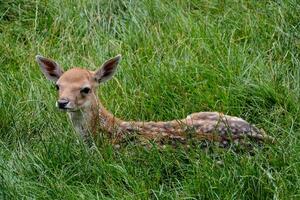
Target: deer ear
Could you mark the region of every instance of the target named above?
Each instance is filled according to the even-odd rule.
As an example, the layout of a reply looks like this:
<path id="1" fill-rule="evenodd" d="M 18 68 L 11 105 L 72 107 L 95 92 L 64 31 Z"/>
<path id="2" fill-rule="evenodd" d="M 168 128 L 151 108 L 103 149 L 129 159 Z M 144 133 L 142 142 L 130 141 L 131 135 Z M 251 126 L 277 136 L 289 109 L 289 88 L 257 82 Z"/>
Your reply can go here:
<path id="1" fill-rule="evenodd" d="M 121 55 L 117 55 L 117 56 L 106 61 L 99 70 L 95 72 L 95 79 L 98 83 L 102 83 L 106 81 L 110 80 L 115 73 L 118 65 L 121 60 Z"/>
<path id="2" fill-rule="evenodd" d="M 43 57 L 39 55 L 37 55 L 36 58 L 37 63 L 40 65 L 40 68 L 42 72 L 46 77 L 48 79 L 54 82 L 56 82 L 63 73 L 63 71 L 56 62 L 50 59 Z"/>

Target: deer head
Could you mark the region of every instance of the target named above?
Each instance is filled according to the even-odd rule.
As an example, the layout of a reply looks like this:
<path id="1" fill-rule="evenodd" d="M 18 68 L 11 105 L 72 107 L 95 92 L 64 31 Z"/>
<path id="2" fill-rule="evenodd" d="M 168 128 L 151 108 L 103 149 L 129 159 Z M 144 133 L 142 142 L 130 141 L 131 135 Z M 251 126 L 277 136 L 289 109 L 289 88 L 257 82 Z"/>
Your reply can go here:
<path id="1" fill-rule="evenodd" d="M 83 109 L 90 106 L 94 101 L 95 103 L 97 99 L 96 94 L 96 90 L 100 83 L 103 83 L 111 79 L 115 73 L 118 65 L 121 59 L 121 55 L 117 55 L 117 56 L 106 61 L 99 70 L 95 71 L 90 71 L 86 69 L 76 68 L 72 68 L 64 72 L 60 67 L 56 61 L 37 55 L 36 60 L 38 63 L 42 72 L 46 77 L 48 79 L 54 82 L 56 87 L 58 91 L 58 99 L 56 103 L 58 108 L 64 111 L 72 112 Z"/>

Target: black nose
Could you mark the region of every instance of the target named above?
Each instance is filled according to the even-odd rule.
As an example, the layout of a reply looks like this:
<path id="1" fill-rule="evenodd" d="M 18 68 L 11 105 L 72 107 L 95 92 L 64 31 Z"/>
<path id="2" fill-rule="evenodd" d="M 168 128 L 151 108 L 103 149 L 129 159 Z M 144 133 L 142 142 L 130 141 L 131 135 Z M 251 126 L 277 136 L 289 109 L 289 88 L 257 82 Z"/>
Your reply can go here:
<path id="1" fill-rule="evenodd" d="M 58 107 L 58 108 L 63 109 L 65 109 L 66 105 L 70 102 L 68 100 L 62 99 L 63 100 L 59 100 L 57 101 Z"/>

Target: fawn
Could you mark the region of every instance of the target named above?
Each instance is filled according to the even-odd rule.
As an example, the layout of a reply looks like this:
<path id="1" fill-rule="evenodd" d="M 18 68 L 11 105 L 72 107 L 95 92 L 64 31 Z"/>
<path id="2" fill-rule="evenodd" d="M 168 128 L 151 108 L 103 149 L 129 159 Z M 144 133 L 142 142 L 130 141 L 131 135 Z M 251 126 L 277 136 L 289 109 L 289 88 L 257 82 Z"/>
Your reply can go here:
<path id="1" fill-rule="evenodd" d="M 191 136 L 197 140 L 205 140 L 219 142 L 220 146 L 226 146 L 230 141 L 239 142 L 246 138 L 254 139 L 260 141 L 275 141 L 272 137 L 265 134 L 264 131 L 259 129 L 240 118 L 226 115 L 216 112 L 201 112 L 190 114 L 184 119 L 179 119 L 163 122 L 157 122 L 125 121 L 118 118 L 106 110 L 99 100 L 97 94 L 97 87 L 112 78 L 121 59 L 121 54 L 106 61 L 98 71 L 92 71 L 76 67 L 64 72 L 56 62 L 50 59 L 37 55 L 36 58 L 42 72 L 48 79 L 54 82 L 58 91 L 58 99 L 56 104 L 59 109 L 67 112 L 77 132 L 84 138 L 89 137 L 90 133 L 95 135 L 100 131 L 104 131 L 109 134 L 114 143 L 118 143 L 128 135 L 135 133 L 143 140 L 152 140 L 159 143 L 170 140 L 185 143 Z"/>

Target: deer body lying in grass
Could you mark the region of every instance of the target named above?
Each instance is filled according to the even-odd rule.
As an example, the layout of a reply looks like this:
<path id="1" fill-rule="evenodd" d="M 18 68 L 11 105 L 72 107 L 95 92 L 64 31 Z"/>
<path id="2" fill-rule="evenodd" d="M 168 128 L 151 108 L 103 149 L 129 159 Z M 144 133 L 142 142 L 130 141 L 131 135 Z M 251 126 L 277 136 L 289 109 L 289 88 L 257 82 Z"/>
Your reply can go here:
<path id="1" fill-rule="evenodd" d="M 77 132 L 84 138 L 88 137 L 90 134 L 96 134 L 102 130 L 108 133 L 114 142 L 118 142 L 128 135 L 135 133 L 144 140 L 152 140 L 159 143 L 170 140 L 175 141 L 186 142 L 191 136 L 196 139 L 220 142 L 218 143 L 222 146 L 226 145 L 231 141 L 241 141 L 246 138 L 251 138 L 258 141 L 273 140 L 270 136 L 266 135 L 263 130 L 259 129 L 240 118 L 226 115 L 216 112 L 201 112 L 188 115 L 185 119 L 181 119 L 163 122 L 151 122 L 129 121 L 124 121 L 116 117 L 105 109 L 99 100 L 97 94 L 97 88 L 100 84 L 109 80 L 115 73 L 118 65 L 121 59 L 120 55 L 106 61 L 98 71 L 91 71 L 79 68 L 72 68 L 64 72 L 55 61 L 38 55 L 36 60 L 40 66 L 42 72 L 47 78 L 55 83 L 59 96 L 56 104 L 58 108 L 67 112 Z"/>

